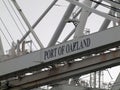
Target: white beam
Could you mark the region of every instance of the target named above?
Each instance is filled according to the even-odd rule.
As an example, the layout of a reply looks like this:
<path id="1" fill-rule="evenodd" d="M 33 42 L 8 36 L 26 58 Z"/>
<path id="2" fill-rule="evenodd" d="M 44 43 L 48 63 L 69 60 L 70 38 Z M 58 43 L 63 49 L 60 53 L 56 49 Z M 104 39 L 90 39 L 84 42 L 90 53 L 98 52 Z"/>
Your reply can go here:
<path id="1" fill-rule="evenodd" d="M 66 23 L 67 18 L 68 20 L 70 16 L 73 11 L 73 10 L 75 6 L 76 5 L 70 4 L 69 5 L 61 20 L 56 30 L 55 31 L 53 36 L 50 41 L 48 45 L 48 47 L 53 46 L 54 46 L 59 38 L 59 37 L 63 30 L 67 22 Z"/>
<path id="2" fill-rule="evenodd" d="M 44 49 L 42 49 L 39 51 L 34 52 L 29 54 L 14 58 L 15 59 L 6 60 L 2 62 L 0 62 L 0 80 L 4 78 L 10 77 L 11 75 L 13 76 L 17 76 L 15 75 L 19 73 L 18 72 L 22 73 L 26 71 L 30 71 L 34 69 L 35 70 L 40 69 L 44 64 L 44 67 L 48 65 L 49 64 L 54 64 L 63 61 L 72 60 L 77 57 L 81 57 L 85 55 L 96 53 L 103 51 L 106 51 L 104 50 L 109 49 L 120 45 L 120 26 L 112 28 L 103 31 L 88 35 L 78 39 L 71 40 L 61 44 Z M 113 36 L 115 37 L 110 37 Z M 42 64 L 39 63 L 41 62 Z M 38 66 L 39 64 L 39 68 Z M 42 63 L 43 62 L 45 63 Z M 18 73 L 15 73 L 16 72 Z"/>
<path id="3" fill-rule="evenodd" d="M 118 3 L 114 3 L 114 1 L 106 0 L 102 0 L 112 5 L 113 6 L 114 6 L 118 8 L 120 8 L 120 4 Z"/>
<path id="4" fill-rule="evenodd" d="M 37 20 L 32 26 L 33 30 L 39 23 L 46 15 L 48 13 L 58 0 L 54 0 L 44 12 Z M 26 32 L 24 36 L 20 39 L 19 43 L 20 43 L 31 33 L 30 29 L 28 32 Z"/>
<path id="5" fill-rule="evenodd" d="M 74 38 L 79 38 L 79 37 L 84 35 L 84 31 L 87 21 L 88 18 L 90 14 L 90 12 L 89 12 L 85 9 L 83 8 L 80 15 L 79 20 L 79 22 L 77 26 L 75 31 Z M 88 0 L 84 0 L 84 2 L 83 3 L 88 6 L 91 7 L 92 3 L 92 2 Z"/>
<path id="6" fill-rule="evenodd" d="M 77 1 L 73 0 L 66 0 L 69 2 L 83 8 L 90 12 L 92 12 L 101 16 L 115 22 L 120 22 L 120 19 L 117 18 L 109 15 L 103 12 L 96 10 L 85 5 Z"/>
<path id="7" fill-rule="evenodd" d="M 100 31 L 106 30 L 111 21 L 107 19 L 105 19 L 102 25 L 99 30 Z M 115 11 L 114 13 L 111 9 L 108 14 L 114 15 L 115 13 Z"/>
<path id="8" fill-rule="evenodd" d="M 25 23 L 29 29 L 30 33 L 31 32 L 39 46 L 41 47 L 39 48 L 44 48 L 44 47 L 40 40 L 36 34 L 33 30 L 33 29 L 29 22 L 20 8 L 20 7 L 16 1 L 17 0 L 12 0 L 14 5 L 18 11 Z"/>

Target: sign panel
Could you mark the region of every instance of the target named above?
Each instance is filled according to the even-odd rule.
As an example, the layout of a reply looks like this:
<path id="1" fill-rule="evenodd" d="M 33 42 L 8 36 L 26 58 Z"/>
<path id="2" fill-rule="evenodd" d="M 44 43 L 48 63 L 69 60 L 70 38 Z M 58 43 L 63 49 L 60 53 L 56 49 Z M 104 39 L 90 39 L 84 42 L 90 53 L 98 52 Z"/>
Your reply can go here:
<path id="1" fill-rule="evenodd" d="M 78 41 L 73 41 L 69 43 L 65 44 L 62 44 L 57 47 L 51 48 L 47 50 L 44 51 L 44 60 L 52 59 L 52 58 L 61 56 L 77 51 L 81 51 L 83 49 L 90 47 L 91 43 L 91 39 L 89 38 L 84 38 L 86 39 L 76 40 Z"/>
<path id="2" fill-rule="evenodd" d="M 55 45 L 55 46 L 43 49 L 42 49 L 39 51 L 35 52 L 25 55 L 18 57 L 15 58 L 10 60 L 6 60 L 2 62 L 0 62 L 0 76 L 4 76 L 4 75 L 13 73 L 20 70 L 27 69 L 30 67 L 32 67 L 36 65 L 37 65 L 41 64 L 38 62 L 45 62 L 54 61 L 62 58 L 67 57 L 71 55 L 80 54 L 83 52 L 90 50 L 93 50 L 95 48 L 99 49 L 99 47 L 102 47 L 106 45 L 112 44 L 118 42 L 120 42 L 120 26 L 112 28 L 111 28 L 107 30 L 99 32 L 89 35 L 81 37 L 80 38 L 69 41 L 66 42 L 58 45 Z M 120 43 L 119 44 L 120 46 Z"/>
<path id="3" fill-rule="evenodd" d="M 120 27 L 113 27 L 115 28 L 111 28 L 107 30 L 99 32 L 89 35 L 81 37 L 80 38 L 69 41 L 62 44 L 57 45 L 52 47 L 41 50 L 40 55 L 40 59 L 43 60 L 45 61 L 43 62 L 46 62 L 62 58 L 68 56 L 83 52 L 89 50 L 99 47 L 106 46 L 104 45 L 112 44 L 112 43 L 120 41 Z"/>

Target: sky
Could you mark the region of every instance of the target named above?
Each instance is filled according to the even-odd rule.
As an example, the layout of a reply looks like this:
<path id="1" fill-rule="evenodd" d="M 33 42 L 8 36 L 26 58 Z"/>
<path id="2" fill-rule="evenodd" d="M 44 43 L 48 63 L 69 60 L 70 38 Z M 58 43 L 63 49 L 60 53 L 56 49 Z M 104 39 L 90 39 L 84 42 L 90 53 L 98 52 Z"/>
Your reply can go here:
<path id="1" fill-rule="evenodd" d="M 66 10 L 64 9 L 68 6 L 65 4 L 64 6 L 64 3 L 62 7 L 56 6 L 53 7 L 53 10 L 50 11 L 50 15 L 49 12 L 44 19 L 42 21 L 35 29 L 35 31 L 43 44 L 45 45 L 43 46 L 47 46 L 47 45 L 51 37 L 54 32 L 56 27 L 60 20 L 62 15 L 64 14 L 62 13 Z M 18 2 L 22 10 L 27 18 L 31 25 L 31 27 L 34 23 L 41 15 L 48 6 L 52 1 L 53 0 L 46 0 L 45 2 L 40 0 L 32 1 L 34 0 L 26 0 L 24 1 L 18 0 Z M 19 31 L 15 25 L 12 19 L 7 17 L 11 17 L 10 16 L 6 9 L 2 7 L 5 5 L 2 5 L 1 8 L 2 10 L 0 10 L 1 11 L 2 11 L 1 16 L 4 21 L 9 23 L 6 23 L 11 33 L 14 38 L 16 37 L 16 35 L 14 35 L 13 31 L 17 33 L 15 34 L 19 34 L 17 36 L 20 36 L 16 39 L 20 39 L 22 37 L 19 32 Z M 54 11 L 55 9 L 59 11 L 55 12 Z M 16 17 L 13 12 L 13 15 L 16 19 Z M 47 36 L 43 34 L 46 34 L 47 32 Z M 20 26 L 19 22 L 17 22 L 19 25 Z M 3 0 L 6 1 L 8 0 Z M 53 17 L 55 18 L 50 18 Z M 28 30 L 27 27 L 26 29 Z M 20 28 L 22 28 L 21 26 Z M 23 29 L 22 31 L 24 31 Z M 12 13 L 12 10 L 11 11 Z M 32 35 L 31 36 L 32 38 Z"/>
<path id="2" fill-rule="evenodd" d="M 51 38 L 59 23 L 66 9 L 69 4 L 67 1 L 63 0 L 58 0 L 58 2 L 53 7 L 50 11 L 45 17 L 37 26 L 34 30 L 41 41 L 45 47 L 47 46 Z M 31 25 L 32 26 L 35 22 L 42 14 L 47 7 L 51 4 L 53 0 L 47 0 L 43 1 L 39 0 L 34 1 L 32 0 L 17 0 L 23 12 Z M 11 8 L 9 4 L 9 1 L 12 5 L 11 0 L 1 0 L 0 3 L 1 3 L 0 8 L 1 14 L 0 14 L 7 27 L 15 42 L 19 39 L 23 37 L 22 36 L 19 31 L 11 17 L 11 16 L 7 10 L 3 2 L 4 1 L 7 5 L 12 15 L 17 23 L 19 27 L 23 33 L 24 35 L 25 33 L 25 31 L 18 20 L 15 14 Z M 99 29 L 101 22 L 102 24 L 103 18 L 97 15 L 91 15 L 87 23 L 86 28 L 90 29 L 91 32 L 95 32 Z M 61 42 L 63 39 L 74 27 L 72 23 L 68 23 L 65 28 L 58 41 Z M 20 16 L 19 17 L 24 25 L 27 31 L 28 30 L 26 26 Z M 6 32 L 5 33 L 5 29 L 2 24 L 1 27 L 4 31 L 5 34 L 9 34 Z M 33 40 L 33 36 L 31 34 L 31 36 Z M 15 12 L 19 15 L 17 11 Z M 95 18 L 94 20 L 93 22 L 93 18 Z M 94 26 L 95 24 L 95 28 Z M 16 37 L 17 35 L 17 39 Z M 13 6 L 14 8 L 14 5 Z M 97 19 L 98 18 L 100 19 Z M 15 33 L 17 34 L 14 34 Z M 11 42 L 11 39 L 10 40 Z"/>
<path id="3" fill-rule="evenodd" d="M 63 0 L 59 0 L 53 7 L 50 11 L 45 17 L 38 25 L 34 30 L 41 41 L 46 48 L 48 44 L 58 25 L 66 9 L 69 4 L 67 1 Z M 11 17 L 11 16 L 8 11 L 3 1 L 5 2 L 14 18 L 24 36 L 26 29 L 28 32 L 28 29 L 24 23 L 22 19 L 19 15 L 15 8 L 14 8 L 16 12 L 24 26 L 24 28 L 23 28 L 14 12 L 11 7 L 9 3 L 14 7 L 14 6 L 11 1 L 12 0 L 0 0 L 0 17 L 3 21 L 7 27 L 7 28 L 9 31 L 15 42 L 16 43 L 22 36 L 18 28 Z M 26 17 L 31 25 L 32 26 L 35 22 L 42 14 L 47 8 L 53 0 L 17 0 L 17 1 Z M 86 28 L 90 29 L 90 31 L 91 33 L 96 32 L 98 31 L 104 19 L 103 17 L 93 14 L 92 14 L 88 19 L 87 23 Z M 74 27 L 75 26 L 71 23 L 68 23 L 60 37 L 58 41 L 61 42 L 64 38 Z M 2 33 L 0 32 L 1 37 L 3 44 L 3 45 L 5 52 L 8 52 L 8 48 L 9 50 L 10 48 L 4 37 Z M 0 20 L 0 28 L 2 29 L 6 36 L 9 42 L 11 43 L 12 41 L 4 26 Z M 113 69 L 109 69 L 111 74 L 113 77 L 117 77 L 118 73 L 118 71 L 116 71 L 117 67 Z M 108 12 L 108 10 L 102 7 L 98 7 L 99 10 L 105 10 L 103 11 Z M 32 35 L 30 33 L 30 36 L 34 42 L 36 46 L 37 48 L 38 46 L 34 39 Z M 111 81 L 111 79 L 112 78 L 108 77 L 109 81 Z M 30 40 L 29 36 L 26 40 Z M 33 49 L 36 49 L 34 46 Z M 106 77 L 109 75 L 106 73 L 107 76 Z M 114 72 L 114 73 L 111 72 L 115 71 Z M 84 0 L 80 0 L 82 1 Z M 25 31 L 24 29 L 25 27 Z"/>

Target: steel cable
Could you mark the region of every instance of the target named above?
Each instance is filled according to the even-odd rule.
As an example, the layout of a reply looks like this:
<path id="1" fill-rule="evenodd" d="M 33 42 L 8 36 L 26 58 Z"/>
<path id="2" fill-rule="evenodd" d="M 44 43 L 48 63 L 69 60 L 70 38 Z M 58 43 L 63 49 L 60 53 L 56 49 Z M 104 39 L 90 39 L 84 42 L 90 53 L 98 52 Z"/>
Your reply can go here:
<path id="1" fill-rule="evenodd" d="M 2 1 L 9 13 L 14 22 L 18 29 L 21 34 L 22 36 L 23 34 L 16 21 L 10 11 L 5 1 L 3 0 Z"/>
<path id="2" fill-rule="evenodd" d="M 4 37 L 10 47 L 11 47 L 11 45 L 9 41 L 5 35 L 1 28 L 0 29 L 0 30 Z"/>
<path id="3" fill-rule="evenodd" d="M 25 31 L 26 33 L 27 31 L 25 27 L 17 14 L 14 8 L 10 2 L 9 0 L 8 1 L 8 2 L 14 13 L 18 19 L 21 25 Z M 37 49 L 38 49 L 34 42 L 33 43 L 34 47 Z M 29 37 L 31 40 L 33 39 L 29 36 Z M 23 34 L 22 33 L 22 35 L 23 35 Z"/>
<path id="4" fill-rule="evenodd" d="M 9 35 L 12 41 L 14 41 L 14 40 L 11 35 L 6 26 L 2 19 L 0 17 L 0 20 L 5 28 L 5 29 Z"/>

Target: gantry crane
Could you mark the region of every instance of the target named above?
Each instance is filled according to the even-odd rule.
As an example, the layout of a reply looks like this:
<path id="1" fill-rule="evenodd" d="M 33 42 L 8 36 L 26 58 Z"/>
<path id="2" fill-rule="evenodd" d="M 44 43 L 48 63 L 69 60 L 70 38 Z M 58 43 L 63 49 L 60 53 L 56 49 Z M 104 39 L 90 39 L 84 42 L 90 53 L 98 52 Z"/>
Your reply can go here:
<path id="1" fill-rule="evenodd" d="M 50 5 L 34 24 L 32 27 L 23 12 L 16 0 L 12 0 L 13 3 L 29 30 L 20 40 L 18 40 L 17 44 L 12 46 L 10 55 L 8 57 L 7 55 L 1 55 L 1 53 L 3 54 L 2 43 L 1 44 L 1 50 L 0 54 L 1 56 L 2 58 L 0 64 L 0 72 L 1 90 L 21 90 L 26 89 L 28 90 L 45 85 L 48 85 L 54 87 L 50 90 L 65 90 L 69 89 L 73 90 L 89 90 L 87 89 L 94 90 L 107 90 L 105 89 L 100 89 L 101 87 L 101 81 L 100 83 L 101 77 L 100 79 L 101 74 L 99 72 L 99 78 L 98 87 L 96 81 L 94 81 L 94 85 L 92 86 L 82 82 L 81 84 L 87 85 L 84 87 L 80 86 L 76 87 L 69 85 L 59 85 L 58 81 L 68 80 L 68 79 L 77 77 L 94 72 L 101 71 L 108 68 L 116 66 L 120 64 L 120 25 L 119 27 L 120 21 L 120 1 L 118 0 L 83 0 L 83 3 L 78 0 L 66 0 L 70 3 L 59 24 L 56 30 L 47 47 L 44 47 L 34 30 L 34 29 L 37 25 L 44 17 L 55 4 L 58 0 L 54 0 Z M 94 33 L 89 33 L 89 29 L 86 34 L 84 33 L 86 24 L 89 17 L 92 13 L 96 14 L 105 18 L 104 22 L 103 23 L 98 32 Z M 31 32 L 40 48 L 39 50 L 32 52 L 26 52 L 25 47 L 25 39 Z M 75 27 L 67 36 L 61 43 L 57 44 L 58 39 L 67 23 L 72 23 L 76 26 Z M 100 5 L 109 9 L 108 13 L 95 9 Z M 79 7 L 79 11 L 77 12 L 71 18 L 71 15 L 76 7 L 77 6 Z M 114 88 L 109 87 L 108 89 L 116 90 L 120 89 L 118 85 L 117 88 L 112 87 Z M 113 26 L 109 28 L 108 25 L 109 27 L 110 22 L 113 22 Z M 73 39 L 69 40 L 69 39 L 74 33 Z M 114 48 L 115 50 L 113 51 L 110 49 Z M 25 74 L 30 73 L 30 76 Z M 20 46 L 22 46 L 22 49 L 20 49 Z M 35 63 L 35 62 L 39 62 L 40 63 Z M 119 81 L 119 79 L 115 81 Z M 116 85 L 115 83 L 113 86 Z M 42 89 L 37 89 L 40 90 Z"/>

